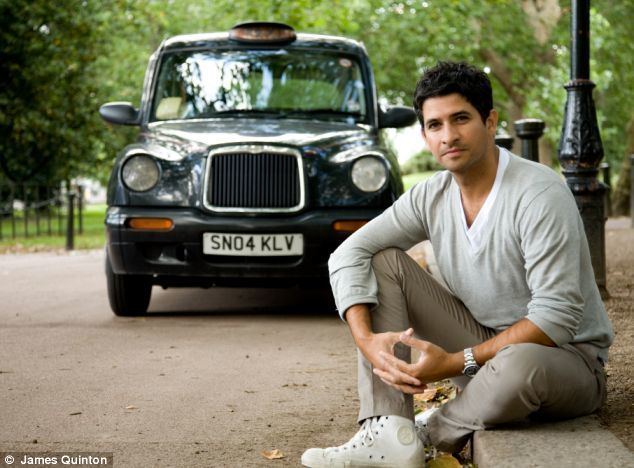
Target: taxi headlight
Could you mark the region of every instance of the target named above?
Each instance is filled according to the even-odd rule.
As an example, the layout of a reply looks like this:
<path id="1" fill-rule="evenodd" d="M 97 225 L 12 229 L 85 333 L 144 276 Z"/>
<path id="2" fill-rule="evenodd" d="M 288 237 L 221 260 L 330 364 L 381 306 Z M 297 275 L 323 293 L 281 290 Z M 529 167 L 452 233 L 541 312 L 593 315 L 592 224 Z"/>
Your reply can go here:
<path id="1" fill-rule="evenodd" d="M 159 179 L 159 168 L 155 159 L 146 155 L 137 155 L 129 158 L 124 164 L 122 170 L 122 179 L 126 186 L 131 190 L 140 192 L 149 190 L 155 186 Z"/>
<path id="2" fill-rule="evenodd" d="M 387 180 L 388 172 L 385 163 L 376 157 L 370 156 L 365 156 L 356 160 L 352 167 L 351 174 L 354 185 L 362 191 L 367 192 L 376 192 L 384 186 Z"/>

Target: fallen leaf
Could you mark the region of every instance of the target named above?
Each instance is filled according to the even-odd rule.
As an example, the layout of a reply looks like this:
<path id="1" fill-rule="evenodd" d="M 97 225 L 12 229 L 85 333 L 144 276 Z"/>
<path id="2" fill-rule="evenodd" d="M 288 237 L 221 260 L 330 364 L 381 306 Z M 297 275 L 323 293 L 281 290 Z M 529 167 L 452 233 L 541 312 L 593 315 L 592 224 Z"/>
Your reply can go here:
<path id="1" fill-rule="evenodd" d="M 435 397 L 438 391 L 436 388 L 428 388 L 420 394 L 420 399 L 427 402 L 432 401 Z"/>
<path id="2" fill-rule="evenodd" d="M 127 405 L 125 409 L 128 410 L 138 409 L 139 408 L 133 405 L 129 405 L 128 407 Z"/>
<path id="3" fill-rule="evenodd" d="M 278 449 L 274 449 L 272 450 L 265 450 L 261 451 L 261 455 L 269 460 L 278 459 L 284 458 L 286 456 Z"/>
<path id="4" fill-rule="evenodd" d="M 461 464 L 456 458 L 449 454 L 443 454 L 431 460 L 426 464 L 427 468 L 462 468 Z"/>

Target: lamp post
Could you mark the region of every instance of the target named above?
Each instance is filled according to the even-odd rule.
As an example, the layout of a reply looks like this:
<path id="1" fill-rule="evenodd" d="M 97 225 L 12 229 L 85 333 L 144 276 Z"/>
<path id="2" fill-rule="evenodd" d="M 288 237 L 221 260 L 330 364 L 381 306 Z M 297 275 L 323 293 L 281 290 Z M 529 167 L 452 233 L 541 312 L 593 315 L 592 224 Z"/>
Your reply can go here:
<path id="1" fill-rule="evenodd" d="M 596 282 L 603 295 L 607 295 L 606 284 L 604 192 L 607 188 L 597 178 L 599 163 L 603 156 L 603 150 L 592 93 L 595 84 L 590 80 L 589 44 L 590 26 L 590 0 L 573 0 L 571 14 L 571 65 L 570 80 L 565 86 L 567 93 L 563 126 L 558 151 L 558 156 L 566 181 L 574 196 L 580 211 L 589 245 Z"/>

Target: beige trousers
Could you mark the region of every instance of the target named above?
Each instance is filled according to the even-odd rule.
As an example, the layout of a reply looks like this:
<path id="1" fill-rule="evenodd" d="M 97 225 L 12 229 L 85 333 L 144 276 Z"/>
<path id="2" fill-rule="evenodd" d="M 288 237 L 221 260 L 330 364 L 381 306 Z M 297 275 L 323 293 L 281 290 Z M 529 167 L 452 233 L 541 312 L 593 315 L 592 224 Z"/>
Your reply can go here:
<path id="1" fill-rule="evenodd" d="M 430 418 L 429 425 L 432 442 L 440 450 L 454 452 L 465 444 L 473 431 L 528 418 L 564 419 L 591 413 L 600 407 L 605 397 L 605 374 L 599 361 L 582 350 L 583 346 L 548 347 L 530 343 L 505 346 L 484 365 L 472 380 L 462 376 L 463 389 L 455 399 L 447 403 Z M 398 249 L 387 249 L 374 256 L 372 264 L 378 283 L 378 305 L 371 310 L 373 332 L 400 331 L 412 327 L 419 338 L 435 343 L 449 352 L 457 352 L 486 340 L 496 334 L 494 330 L 479 324 L 471 315 L 462 302 L 445 289 L 404 252 Z M 360 399 L 359 421 L 375 416 L 396 415 L 413 418 L 413 397 L 387 386 L 373 374 L 371 365 L 359 351 L 358 370 L 358 388 Z M 401 344 L 394 352 L 398 357 L 409 362 L 410 349 Z"/>

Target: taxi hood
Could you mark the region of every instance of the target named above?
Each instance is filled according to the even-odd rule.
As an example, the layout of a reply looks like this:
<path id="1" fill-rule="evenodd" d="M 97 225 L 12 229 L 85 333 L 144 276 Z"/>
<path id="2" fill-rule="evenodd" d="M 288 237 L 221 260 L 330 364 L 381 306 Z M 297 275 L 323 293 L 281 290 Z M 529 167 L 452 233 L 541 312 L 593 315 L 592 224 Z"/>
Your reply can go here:
<path id="1" fill-rule="evenodd" d="M 343 122 L 331 122 L 297 119 L 287 119 L 271 120 L 247 118 L 224 118 L 206 120 L 170 122 L 157 122 L 150 124 L 141 135 L 142 141 L 168 147 L 179 152 L 191 152 L 195 145 L 199 151 L 226 145 L 251 144 L 276 144 L 300 148 L 305 147 L 318 147 L 324 149 L 348 143 L 357 143 L 362 140 L 373 139 L 372 127 L 360 124 L 350 124 Z"/>

